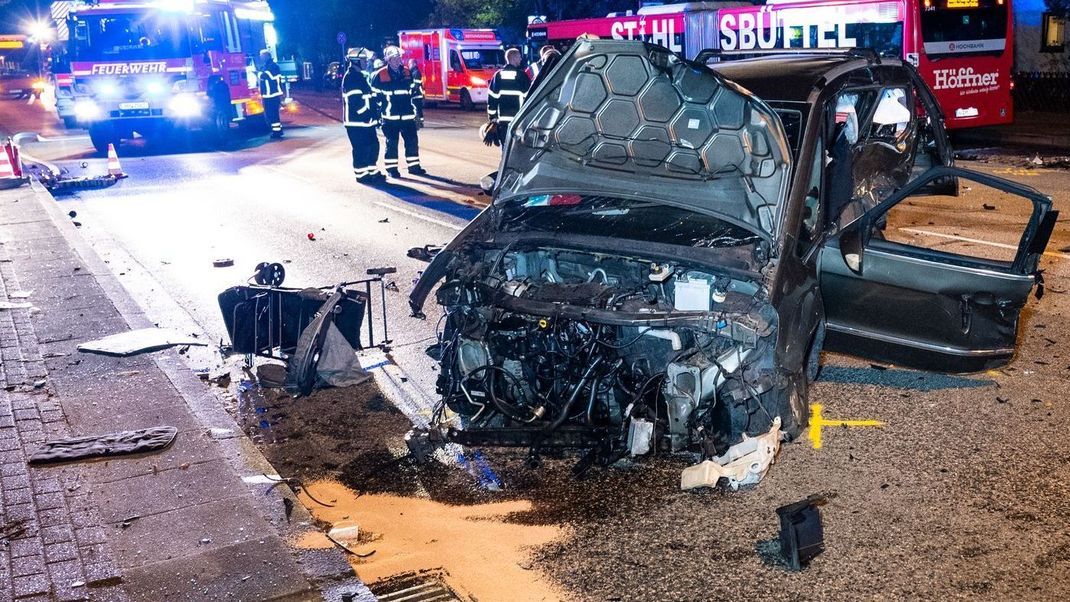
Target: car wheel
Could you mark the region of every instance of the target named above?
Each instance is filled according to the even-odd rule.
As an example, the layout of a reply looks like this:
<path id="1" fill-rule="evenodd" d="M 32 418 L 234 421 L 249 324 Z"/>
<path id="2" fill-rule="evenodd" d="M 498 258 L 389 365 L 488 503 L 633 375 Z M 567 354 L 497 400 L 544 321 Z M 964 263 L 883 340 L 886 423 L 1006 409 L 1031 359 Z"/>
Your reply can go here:
<path id="1" fill-rule="evenodd" d="M 468 90 L 469 89 L 462 89 L 460 96 L 460 105 L 463 110 L 468 111 L 472 111 L 475 109 L 475 105 Z"/>
<path id="2" fill-rule="evenodd" d="M 97 152 L 103 154 L 107 154 L 109 144 L 113 144 L 117 145 L 120 141 L 113 128 L 108 124 L 94 124 L 89 127 L 89 136 L 94 147 Z"/>

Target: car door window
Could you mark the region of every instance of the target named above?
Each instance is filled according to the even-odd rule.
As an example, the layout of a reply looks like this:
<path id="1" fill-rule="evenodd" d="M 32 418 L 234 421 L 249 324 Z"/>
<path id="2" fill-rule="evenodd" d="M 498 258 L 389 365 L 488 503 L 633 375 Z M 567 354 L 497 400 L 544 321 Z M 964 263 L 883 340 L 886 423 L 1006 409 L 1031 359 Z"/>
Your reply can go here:
<path id="1" fill-rule="evenodd" d="M 1033 212 L 1033 205 L 1027 198 L 974 182 L 964 184 L 958 196 L 927 189 L 892 207 L 873 225 L 872 238 L 896 245 L 900 253 L 915 256 L 939 257 L 962 265 L 977 264 L 997 264 L 1002 267 L 1010 267 L 1015 260 L 1023 234 Z"/>
<path id="2" fill-rule="evenodd" d="M 463 71 L 461 58 L 457 51 L 450 51 L 450 67 L 451 71 L 456 72 L 461 72 Z"/>

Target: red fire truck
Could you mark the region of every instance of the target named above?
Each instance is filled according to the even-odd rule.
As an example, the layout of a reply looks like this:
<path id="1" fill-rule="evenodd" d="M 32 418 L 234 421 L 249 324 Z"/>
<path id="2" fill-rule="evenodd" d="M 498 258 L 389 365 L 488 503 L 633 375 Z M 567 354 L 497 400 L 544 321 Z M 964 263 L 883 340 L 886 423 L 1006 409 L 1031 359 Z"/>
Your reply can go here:
<path id="1" fill-rule="evenodd" d="M 472 110 L 476 104 L 487 102 L 488 84 L 495 72 L 505 64 L 504 51 L 502 44 L 495 31 L 487 29 L 430 29 L 398 32 L 404 60 L 415 59 L 422 76 L 425 99 L 428 103 L 445 102 L 458 103 L 466 110 Z"/>
<path id="2" fill-rule="evenodd" d="M 1012 90 L 1013 44 L 1011 0 L 770 0 L 766 5 L 727 6 L 723 3 L 684 3 L 641 9 L 637 15 L 534 24 L 528 28 L 531 45 L 551 44 L 566 46 L 581 33 L 621 39 L 638 38 L 660 44 L 693 58 L 701 48 L 718 48 L 723 56 L 746 55 L 797 50 L 868 47 L 885 56 L 899 57 L 915 65 L 933 91 L 946 117 L 947 128 L 965 128 L 1010 123 L 1013 119 Z"/>
<path id="3" fill-rule="evenodd" d="M 103 153 L 108 145 L 133 136 L 134 132 L 149 137 L 175 130 L 204 130 L 218 143 L 224 142 L 232 123 L 264 112 L 257 86 L 254 57 L 264 48 L 274 51 L 276 40 L 272 12 L 265 0 L 106 0 L 90 2 L 62 2 L 53 7 L 53 15 L 61 15 L 60 32 L 68 34 L 66 47 L 74 116 L 78 124 L 88 128 L 94 146 Z"/>

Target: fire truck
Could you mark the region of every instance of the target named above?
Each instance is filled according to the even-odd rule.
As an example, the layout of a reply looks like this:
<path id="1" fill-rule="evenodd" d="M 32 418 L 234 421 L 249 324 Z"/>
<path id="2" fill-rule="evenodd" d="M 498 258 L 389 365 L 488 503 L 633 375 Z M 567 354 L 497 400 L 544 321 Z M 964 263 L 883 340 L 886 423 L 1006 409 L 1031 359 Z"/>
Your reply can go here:
<path id="1" fill-rule="evenodd" d="M 135 132 L 147 138 L 184 130 L 201 130 L 219 146 L 226 142 L 231 125 L 264 113 L 257 86 L 255 57 L 265 47 L 274 54 L 277 37 L 273 26 L 274 16 L 265 0 L 107 0 L 95 1 L 56 2 L 52 7 L 69 66 L 61 84 L 77 125 L 87 128 L 95 148 L 104 153 L 109 144 L 132 138 Z"/>
<path id="2" fill-rule="evenodd" d="M 405 62 L 414 58 L 422 75 L 425 100 L 430 103 L 441 102 L 458 103 L 464 110 L 473 110 L 476 104 L 487 102 L 489 82 L 497 70 L 505 65 L 504 50 L 496 31 L 487 29 L 431 29 L 399 32 L 399 40 Z"/>
<path id="3" fill-rule="evenodd" d="M 532 23 L 528 29 L 529 53 L 548 43 L 564 49 L 582 34 L 618 39 L 644 39 L 693 59 L 701 49 L 719 49 L 719 60 L 769 53 L 820 51 L 857 47 L 874 49 L 879 55 L 898 57 L 914 65 L 935 94 L 950 129 L 1007 124 L 1013 120 L 1012 88 L 1013 40 L 1012 0 L 768 0 L 763 4 L 728 2 L 691 2 L 644 7 L 636 13 L 615 14 L 602 18 Z"/>

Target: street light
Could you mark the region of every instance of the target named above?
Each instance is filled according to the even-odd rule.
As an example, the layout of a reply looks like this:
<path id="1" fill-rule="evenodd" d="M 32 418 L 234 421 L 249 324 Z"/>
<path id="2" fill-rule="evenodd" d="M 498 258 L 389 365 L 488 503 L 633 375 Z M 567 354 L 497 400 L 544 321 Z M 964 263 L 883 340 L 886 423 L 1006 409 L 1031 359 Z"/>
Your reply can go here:
<path id="1" fill-rule="evenodd" d="M 34 21 L 26 25 L 26 30 L 29 36 L 35 41 L 41 43 L 45 43 L 50 41 L 54 38 L 54 33 L 50 25 L 47 21 Z"/>

